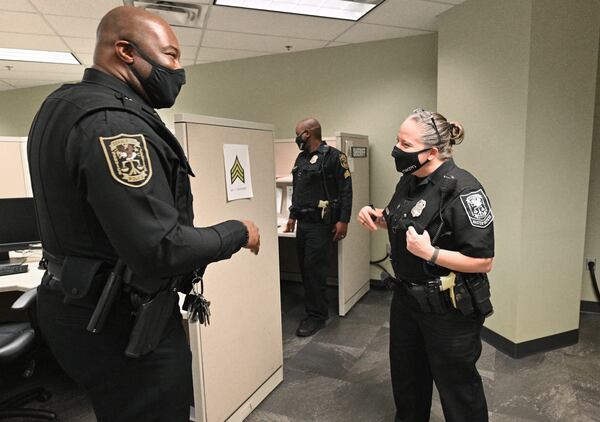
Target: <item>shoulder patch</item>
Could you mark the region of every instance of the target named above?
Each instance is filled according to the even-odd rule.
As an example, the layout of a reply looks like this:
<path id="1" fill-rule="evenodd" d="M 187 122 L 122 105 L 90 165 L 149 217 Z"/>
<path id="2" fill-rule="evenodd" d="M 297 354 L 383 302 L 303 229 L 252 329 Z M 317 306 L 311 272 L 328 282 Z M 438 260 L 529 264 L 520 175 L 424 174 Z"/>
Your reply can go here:
<path id="1" fill-rule="evenodd" d="M 460 195 L 460 199 L 472 226 L 479 228 L 486 228 L 493 220 L 493 214 L 488 199 L 482 189 L 477 190 L 466 194 Z"/>
<path id="2" fill-rule="evenodd" d="M 347 162 L 347 157 L 344 153 L 340 153 L 339 156 L 340 163 L 341 167 L 347 170 L 349 170 L 348 161 Z"/>
<path id="3" fill-rule="evenodd" d="M 349 170 L 345 170 L 344 175 L 344 179 L 345 179 L 352 176 L 351 175 L 351 174 Z"/>
<path id="4" fill-rule="evenodd" d="M 98 137 L 103 150 L 111 176 L 118 182 L 127 186 L 138 188 L 143 186 L 148 183 L 152 175 L 152 168 L 146 142 L 144 136 L 140 134 L 131 135 L 127 134 L 121 134 L 111 137 Z"/>

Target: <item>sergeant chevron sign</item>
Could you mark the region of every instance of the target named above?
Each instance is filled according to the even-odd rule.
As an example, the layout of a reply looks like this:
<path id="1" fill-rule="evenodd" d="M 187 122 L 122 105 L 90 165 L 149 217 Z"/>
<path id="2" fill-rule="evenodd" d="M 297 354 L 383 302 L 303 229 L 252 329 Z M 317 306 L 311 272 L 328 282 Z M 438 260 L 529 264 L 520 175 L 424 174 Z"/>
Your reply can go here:
<path id="1" fill-rule="evenodd" d="M 223 144 L 224 162 L 224 168 L 226 181 L 227 199 L 229 201 L 253 197 L 249 151 L 248 145 L 234 144 Z"/>

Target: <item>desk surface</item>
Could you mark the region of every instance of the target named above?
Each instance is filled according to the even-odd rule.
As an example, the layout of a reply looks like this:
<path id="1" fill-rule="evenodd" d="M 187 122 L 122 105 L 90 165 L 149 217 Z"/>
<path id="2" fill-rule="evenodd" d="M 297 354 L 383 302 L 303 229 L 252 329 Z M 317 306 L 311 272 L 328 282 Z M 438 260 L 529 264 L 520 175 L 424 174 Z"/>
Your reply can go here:
<path id="1" fill-rule="evenodd" d="M 0 276 L 0 292 L 19 291 L 23 292 L 35 288 L 40 284 L 44 271 L 37 269 L 37 264 L 29 264 L 29 271 L 25 273 L 22 273 Z"/>
<path id="2" fill-rule="evenodd" d="M 11 258 L 25 258 L 29 268 L 29 272 L 7 275 L 0 276 L 0 292 L 20 291 L 23 292 L 35 288 L 40 284 L 44 271 L 38 269 L 38 263 L 41 257 L 41 250 L 35 250 L 23 255 L 20 254 L 10 253 Z"/>

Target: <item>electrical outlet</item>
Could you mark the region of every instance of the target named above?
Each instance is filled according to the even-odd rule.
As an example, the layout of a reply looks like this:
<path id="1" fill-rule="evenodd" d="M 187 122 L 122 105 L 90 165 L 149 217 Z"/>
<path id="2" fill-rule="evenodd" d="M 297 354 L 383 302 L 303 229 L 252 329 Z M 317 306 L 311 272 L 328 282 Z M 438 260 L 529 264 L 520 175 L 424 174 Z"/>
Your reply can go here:
<path id="1" fill-rule="evenodd" d="M 591 261 L 595 266 L 596 262 L 596 258 L 594 257 L 585 257 L 585 269 L 587 270 L 589 268 L 588 266 Z"/>

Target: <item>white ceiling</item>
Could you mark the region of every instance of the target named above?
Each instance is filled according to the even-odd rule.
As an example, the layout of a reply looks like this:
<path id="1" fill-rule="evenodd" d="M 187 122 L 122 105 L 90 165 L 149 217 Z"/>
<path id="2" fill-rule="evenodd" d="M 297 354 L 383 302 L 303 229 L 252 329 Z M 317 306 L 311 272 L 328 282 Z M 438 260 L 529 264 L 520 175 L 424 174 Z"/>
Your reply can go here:
<path id="1" fill-rule="evenodd" d="M 286 46 L 292 46 L 291 52 L 430 33 L 436 31 L 436 16 L 465 0 L 387 0 L 358 22 L 250 10 L 212 5 L 213 0 L 185 0 L 184 2 L 202 4 L 202 28 L 189 28 L 175 27 L 182 49 L 182 62 L 184 66 L 272 54 L 286 53 Z M 92 65 L 92 58 L 95 41 L 95 31 L 101 17 L 109 10 L 123 4 L 122 0 L 0 0 L 0 47 L 73 52 L 84 65 L 68 65 L 6 61 L 0 61 L 0 91 L 76 80 L 80 79 L 84 68 Z"/>

